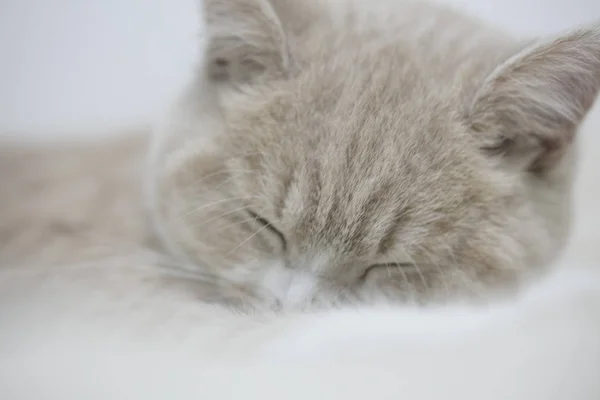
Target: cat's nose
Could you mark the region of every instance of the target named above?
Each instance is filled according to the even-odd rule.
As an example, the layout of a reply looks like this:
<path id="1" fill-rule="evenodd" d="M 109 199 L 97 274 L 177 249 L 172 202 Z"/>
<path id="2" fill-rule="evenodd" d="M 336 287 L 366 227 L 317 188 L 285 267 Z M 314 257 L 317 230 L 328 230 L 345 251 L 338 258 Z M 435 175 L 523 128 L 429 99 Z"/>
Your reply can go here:
<path id="1" fill-rule="evenodd" d="M 317 279 L 313 274 L 308 271 L 299 269 L 292 269 L 278 266 L 270 268 L 264 278 L 264 284 L 272 296 L 276 298 L 283 308 L 303 306 L 311 303 L 317 291 Z"/>

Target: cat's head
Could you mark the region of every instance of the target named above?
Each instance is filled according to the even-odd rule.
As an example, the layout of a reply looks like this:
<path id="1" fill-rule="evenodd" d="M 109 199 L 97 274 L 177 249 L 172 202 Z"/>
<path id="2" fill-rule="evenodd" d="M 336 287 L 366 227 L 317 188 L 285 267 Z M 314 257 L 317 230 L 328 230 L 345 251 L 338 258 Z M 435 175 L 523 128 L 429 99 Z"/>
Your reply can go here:
<path id="1" fill-rule="evenodd" d="M 553 40 L 528 45 L 509 42 L 483 43 L 480 51 L 475 47 L 438 48 L 420 48 L 394 34 L 394 27 L 376 26 L 352 29 L 352 18 L 331 18 L 313 2 L 297 3 L 292 11 L 284 0 L 205 0 L 205 14 L 209 33 L 202 75 L 180 105 L 158 147 L 153 179 L 155 227 L 173 251 L 212 283 L 212 295 L 223 301 L 260 301 L 300 305 L 320 301 L 388 299 L 433 299 L 511 284 L 549 264 L 563 246 L 569 227 L 574 144 L 577 129 L 595 100 L 600 84 L 600 28 L 581 30 Z M 449 61 L 447 67 L 427 63 L 434 59 Z"/>

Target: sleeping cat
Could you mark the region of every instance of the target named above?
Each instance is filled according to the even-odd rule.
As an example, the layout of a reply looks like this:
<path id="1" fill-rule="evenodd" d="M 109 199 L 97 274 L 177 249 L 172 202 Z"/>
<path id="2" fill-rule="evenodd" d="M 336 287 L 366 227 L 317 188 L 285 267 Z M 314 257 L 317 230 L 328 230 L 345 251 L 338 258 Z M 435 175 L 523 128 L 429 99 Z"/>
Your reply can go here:
<path id="1" fill-rule="evenodd" d="M 594 26 L 540 41 L 521 41 L 446 8 L 421 2 L 322 0 L 207 0 L 203 6 L 207 29 L 202 67 L 151 142 L 149 168 L 144 163 L 148 138 L 143 133 L 112 142 L 36 148 L 5 145 L 0 167 L 2 207 L 0 211 L 0 264 L 9 267 L 87 263 L 149 251 L 160 255 L 161 261 L 142 271 L 119 271 L 119 280 L 108 274 L 121 288 L 149 283 L 205 301 L 252 307 L 280 308 L 397 300 L 423 302 L 467 296 L 485 296 L 493 290 L 511 289 L 544 270 L 561 250 L 569 231 L 576 131 L 594 102 L 600 85 L 600 27 Z M 88 271 L 78 273 L 81 279 L 93 282 Z"/>
<path id="2" fill-rule="evenodd" d="M 547 269 L 562 247 L 568 234 L 576 133 L 600 87 L 600 27 L 591 27 L 542 41 L 519 41 L 441 6 L 389 0 L 208 0 L 203 4 L 208 33 L 202 68 L 151 143 L 144 133 L 95 143 L 43 146 L 2 143 L 0 170 L 0 397 L 8 399 L 69 398 L 281 398 L 332 397 L 346 389 L 345 400 L 381 394 L 387 398 L 428 399 L 597 399 L 600 364 L 600 277 L 593 273 L 573 278 L 556 275 L 537 289 L 492 306 L 451 305 L 422 309 L 406 306 L 348 307 L 311 312 L 293 310 L 311 305 L 385 301 L 430 301 L 476 295 L 486 297 L 497 289 L 509 289 Z M 262 375 L 256 364 L 273 362 L 308 361 L 306 370 L 279 365 Z M 247 314 L 233 312 L 221 304 L 287 310 Z M 239 379 L 232 379 L 232 371 L 241 366 Z M 144 164 L 150 144 L 150 167 Z"/>
<path id="3" fill-rule="evenodd" d="M 493 289 L 509 289 L 544 270 L 562 249 L 569 229 L 576 131 L 596 98 L 600 83 L 600 28 L 595 26 L 539 41 L 521 41 L 446 8 L 418 1 L 310 0 L 206 0 L 203 7 L 208 29 L 202 68 L 155 139 L 146 193 L 153 225 L 163 244 L 185 269 L 211 283 L 207 297 L 231 304 L 255 304 L 279 307 L 390 300 L 427 301 L 486 294 Z"/>

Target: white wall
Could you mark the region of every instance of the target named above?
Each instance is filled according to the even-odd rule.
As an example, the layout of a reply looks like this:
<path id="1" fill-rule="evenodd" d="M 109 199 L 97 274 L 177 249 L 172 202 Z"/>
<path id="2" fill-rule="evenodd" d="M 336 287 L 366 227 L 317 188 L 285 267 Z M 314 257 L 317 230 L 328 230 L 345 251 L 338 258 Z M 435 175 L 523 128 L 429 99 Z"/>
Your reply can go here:
<path id="1" fill-rule="evenodd" d="M 199 28 L 194 0 L 0 0 L 0 131 L 19 129 L 38 132 L 70 130 L 78 128 L 96 128 L 117 124 L 144 121 L 164 107 L 193 65 Z"/>
<path id="2" fill-rule="evenodd" d="M 197 21 L 196 0 L 0 0 L 0 131 L 15 130 L 42 133 L 68 131 L 83 128 L 96 130 L 107 126 L 148 121 L 162 109 L 185 79 L 194 62 L 200 28 Z M 444 0 L 453 3 L 458 3 L 475 12 L 518 33 L 530 34 L 551 32 L 600 17 L 600 0 Z"/>

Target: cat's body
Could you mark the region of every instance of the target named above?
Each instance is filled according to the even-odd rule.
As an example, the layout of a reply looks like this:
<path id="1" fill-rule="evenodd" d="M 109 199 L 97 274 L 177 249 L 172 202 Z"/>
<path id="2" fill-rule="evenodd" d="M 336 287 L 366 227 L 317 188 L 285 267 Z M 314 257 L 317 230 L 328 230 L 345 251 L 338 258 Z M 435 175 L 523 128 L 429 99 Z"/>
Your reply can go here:
<path id="1" fill-rule="evenodd" d="M 4 366 L 26 365 L 65 346 L 65 364 L 70 368 L 78 362 L 117 362 L 119 354 L 147 339 L 140 352 L 157 350 L 156 363 L 165 355 L 165 384 L 176 381 L 178 368 L 208 368 L 207 357 L 231 361 L 304 359 L 337 363 L 352 358 L 414 377 L 407 399 L 431 399 L 415 388 L 428 378 L 440 382 L 452 376 L 450 366 L 464 355 L 462 366 L 476 384 L 458 383 L 452 396 L 481 399 L 481 389 L 503 394 L 500 398 L 550 398 L 535 391 L 593 399 L 599 391 L 590 374 L 564 380 L 576 357 L 593 373 L 600 365 L 599 279 L 592 274 L 565 291 L 543 290 L 544 295 L 486 311 L 468 306 L 425 311 L 408 308 L 354 309 L 356 302 L 441 300 L 464 295 L 491 297 L 497 288 L 512 288 L 546 268 L 561 250 L 568 233 L 575 133 L 594 101 L 600 84 L 600 29 L 592 27 L 535 44 L 519 41 L 451 11 L 419 2 L 312 0 L 207 0 L 205 10 L 209 30 L 205 65 L 152 141 L 143 133 L 109 142 L 54 147 L 5 145 L 0 159 L 0 307 Z M 481 372 L 482 363 L 513 373 L 503 391 L 490 388 L 503 381 Z M 231 303 L 263 310 L 243 315 L 205 302 Z M 531 361 L 526 370 L 530 379 L 523 383 L 512 359 L 521 355 Z M 308 314 L 297 311 L 315 304 L 347 307 Z M 75 358 L 78 337 L 82 348 L 107 349 Z M 142 360 L 132 349 L 131 367 Z M 54 385 L 64 391 L 65 374 Z M 539 355 L 550 348 L 553 362 Z M 555 380 L 559 389 L 539 385 Z M 19 368 L 10 383 L 19 386 Z M 537 338 L 551 331 L 545 343 Z M 40 361 L 40 374 L 49 366 Z"/>
<path id="2" fill-rule="evenodd" d="M 40 143 L 25 145 L 3 141 L 0 162 L 0 178 L 4 183 L 0 189 L 2 204 L 0 211 L 0 239 L 2 243 L 0 254 L 0 266 L 18 264 L 22 265 L 43 264 L 50 266 L 88 261 L 101 254 L 119 253 L 122 247 L 141 247 L 148 233 L 144 221 L 144 210 L 141 186 L 147 149 L 148 133 L 128 132 L 121 138 L 109 140 L 51 145 Z"/>

